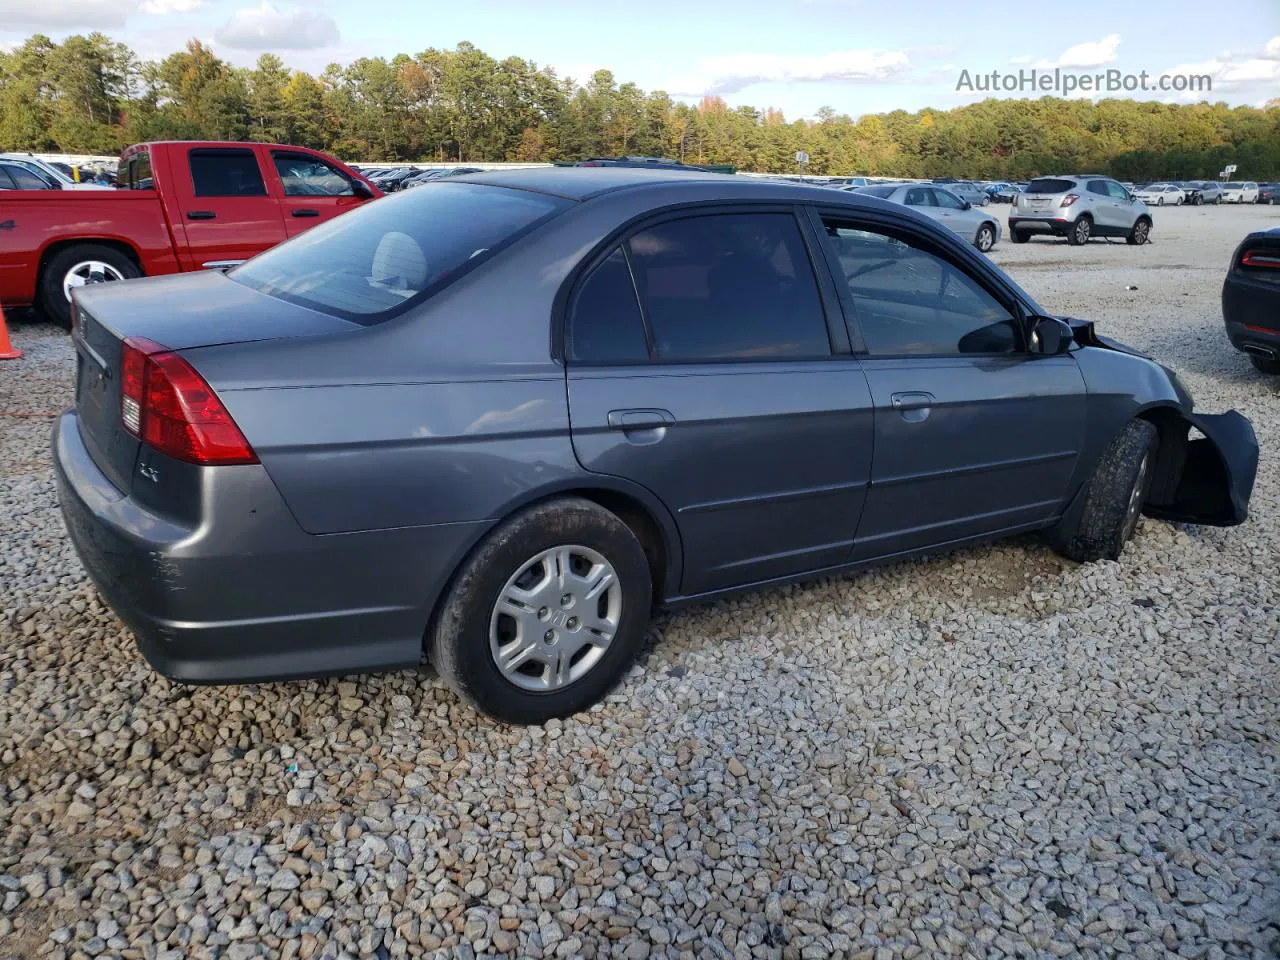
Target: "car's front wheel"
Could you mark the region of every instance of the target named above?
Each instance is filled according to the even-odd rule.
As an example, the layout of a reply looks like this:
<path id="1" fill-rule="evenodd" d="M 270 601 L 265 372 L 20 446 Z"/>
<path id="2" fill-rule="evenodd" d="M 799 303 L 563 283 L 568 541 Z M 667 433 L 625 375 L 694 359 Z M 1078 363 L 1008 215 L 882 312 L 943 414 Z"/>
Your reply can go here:
<path id="1" fill-rule="evenodd" d="M 1131 245 L 1141 245 L 1147 243 L 1149 239 L 1151 224 L 1149 220 L 1144 217 L 1140 217 L 1134 224 L 1126 238 L 1126 242 Z"/>
<path id="2" fill-rule="evenodd" d="M 1068 240 L 1070 245 L 1082 245 L 1087 244 L 1091 236 L 1092 221 L 1088 216 L 1080 216 L 1068 234 Z"/>
<path id="3" fill-rule="evenodd" d="M 995 228 L 989 223 L 984 223 L 979 228 L 976 234 L 974 242 L 975 246 L 981 251 L 985 253 L 990 251 L 996 243 L 996 235 Z"/>
<path id="4" fill-rule="evenodd" d="M 616 515 L 589 500 L 566 497 L 538 504 L 512 517 L 490 534 L 461 566 L 428 633 L 427 654 L 440 675 L 455 692 L 485 714 L 509 723 L 538 723 L 576 713 L 594 704 L 614 686 L 641 648 L 651 612 L 652 580 L 646 555 L 634 532 Z"/>
<path id="5" fill-rule="evenodd" d="M 1066 558 L 1081 562 L 1118 558 L 1128 540 L 1132 537 L 1150 488 L 1159 435 L 1153 424 L 1143 420 L 1134 420 L 1129 422 L 1099 458 L 1072 515 L 1067 516 L 1046 533 L 1046 537 L 1052 547 Z"/>

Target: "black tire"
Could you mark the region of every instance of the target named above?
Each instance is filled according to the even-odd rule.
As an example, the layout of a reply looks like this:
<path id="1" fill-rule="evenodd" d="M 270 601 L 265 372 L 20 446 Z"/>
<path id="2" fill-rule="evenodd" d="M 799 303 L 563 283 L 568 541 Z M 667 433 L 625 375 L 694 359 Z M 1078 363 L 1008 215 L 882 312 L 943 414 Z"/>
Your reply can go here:
<path id="1" fill-rule="evenodd" d="M 1082 214 L 1071 228 L 1067 235 L 1069 245 L 1083 245 L 1087 244 L 1091 236 L 1092 224 L 1091 217 Z"/>
<path id="2" fill-rule="evenodd" d="M 117 248 L 93 243 L 82 243 L 64 248 L 50 258 L 43 267 L 39 280 L 39 299 L 42 310 L 51 321 L 66 330 L 71 328 L 70 302 L 64 291 L 64 281 L 79 265 L 96 262 L 106 265 L 111 269 L 101 274 L 108 280 L 139 278 L 143 274 L 134 262 Z M 120 276 L 109 276 L 112 270 Z"/>
<path id="3" fill-rule="evenodd" d="M 1015 229 L 1010 229 L 1010 237 L 1013 243 L 1020 244 L 1028 242 L 1029 238 L 1029 233 Z"/>
<path id="4" fill-rule="evenodd" d="M 1270 357 L 1266 357 L 1256 354 L 1249 354 L 1250 360 L 1258 371 L 1265 374 L 1280 375 L 1280 358 Z"/>
<path id="5" fill-rule="evenodd" d="M 1074 516 L 1066 517 L 1046 534 L 1046 538 L 1055 551 L 1071 560 L 1089 562 L 1104 559 L 1116 560 L 1133 533 L 1150 487 L 1158 442 L 1158 430 L 1150 423 L 1141 419 L 1129 422 L 1099 458 L 1082 494 L 1083 500 Z"/>
<path id="6" fill-rule="evenodd" d="M 1129 233 L 1126 237 L 1126 242 L 1130 245 L 1141 245 L 1149 242 L 1149 236 L 1151 225 L 1151 221 L 1145 217 L 1139 217 L 1135 222 Z"/>
<path id="7" fill-rule="evenodd" d="M 978 230 L 974 240 L 974 244 L 976 248 L 985 253 L 989 252 L 994 247 L 996 240 L 996 232 L 994 227 L 989 223 L 984 223 Z"/>
<path id="8" fill-rule="evenodd" d="M 447 592 L 427 636 L 427 654 L 440 676 L 461 698 L 493 719 L 513 724 L 535 724 L 577 713 L 599 701 L 616 683 L 641 650 L 651 614 L 652 592 L 651 572 L 643 548 L 632 530 L 613 513 L 583 498 L 562 498 L 534 505 L 503 522 L 468 556 Z M 623 599 L 616 632 L 597 663 L 581 677 L 549 692 L 530 692 L 503 676 L 490 649 L 490 627 L 499 595 L 523 565 L 546 549 L 573 544 L 599 553 L 615 570 Z"/>

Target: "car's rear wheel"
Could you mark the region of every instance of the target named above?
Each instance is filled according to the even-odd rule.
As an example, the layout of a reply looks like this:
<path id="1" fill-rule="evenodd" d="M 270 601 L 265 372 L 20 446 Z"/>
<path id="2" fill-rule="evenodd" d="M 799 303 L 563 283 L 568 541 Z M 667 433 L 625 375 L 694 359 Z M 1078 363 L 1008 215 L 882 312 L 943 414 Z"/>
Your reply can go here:
<path id="1" fill-rule="evenodd" d="M 1249 354 L 1250 358 L 1256 369 L 1263 373 L 1275 375 L 1280 373 L 1280 358 L 1274 357 L 1267 357 L 1256 354 Z"/>
<path id="2" fill-rule="evenodd" d="M 1068 234 L 1068 240 L 1070 245 L 1083 245 L 1088 243 L 1091 235 L 1092 221 L 1088 216 L 1080 216 Z"/>
<path id="3" fill-rule="evenodd" d="M 1066 558 L 1082 562 L 1106 559 L 1118 559 L 1126 543 L 1133 535 L 1150 487 L 1158 442 L 1157 429 L 1144 419 L 1129 422 L 1099 458 L 1082 494 L 1083 500 L 1073 515 L 1065 518 L 1045 535 L 1051 546 Z"/>
<path id="4" fill-rule="evenodd" d="M 1151 223 L 1146 217 L 1140 217 L 1135 222 L 1129 233 L 1126 237 L 1126 242 L 1131 245 L 1141 245 L 1148 242 L 1150 233 Z"/>
<path id="5" fill-rule="evenodd" d="M 985 223 L 979 227 L 975 239 L 975 246 L 981 251 L 985 253 L 990 251 L 995 244 L 996 237 L 995 228 L 989 223 Z"/>
<path id="6" fill-rule="evenodd" d="M 47 261 L 40 275 L 40 302 L 46 316 L 59 326 L 69 330 L 71 325 L 71 293 L 75 288 L 95 283 L 112 282 L 141 276 L 141 272 L 131 259 L 118 249 L 100 244 L 77 244 L 59 251 Z"/>
<path id="7" fill-rule="evenodd" d="M 1010 229 L 1010 237 L 1013 243 L 1020 244 L 1028 242 L 1030 233 L 1016 229 Z"/>
<path id="8" fill-rule="evenodd" d="M 510 518 L 488 536 L 462 565 L 428 633 L 428 656 L 445 682 L 466 701 L 496 720 L 513 723 L 538 723 L 579 712 L 594 704 L 612 688 L 640 650 L 651 613 L 652 581 L 644 550 L 632 530 L 614 514 L 585 498 L 567 498 L 540 503 Z"/>

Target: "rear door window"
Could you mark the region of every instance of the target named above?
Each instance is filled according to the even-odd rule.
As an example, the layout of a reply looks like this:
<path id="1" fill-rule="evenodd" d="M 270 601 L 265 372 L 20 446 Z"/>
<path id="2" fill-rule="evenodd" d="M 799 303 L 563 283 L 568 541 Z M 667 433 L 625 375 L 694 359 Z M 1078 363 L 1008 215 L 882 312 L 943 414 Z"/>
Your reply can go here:
<path id="1" fill-rule="evenodd" d="M 0 165 L 0 190 L 7 190 L 16 189 L 14 182 L 9 175 L 7 165 Z"/>
<path id="2" fill-rule="evenodd" d="M 252 149 L 218 148 L 199 148 L 190 151 L 189 161 L 195 197 L 250 197 L 267 196 L 267 191 L 256 154 Z"/>
<path id="3" fill-rule="evenodd" d="M 905 191 L 904 204 L 910 206 L 918 206 L 920 207 L 936 205 L 933 198 L 932 191 L 926 188 L 912 188 Z"/>
<path id="4" fill-rule="evenodd" d="M 29 169 L 23 166 L 15 164 L 9 166 L 8 169 L 16 188 L 20 190 L 42 190 L 51 188 L 51 182 L 37 175 Z"/>
<path id="5" fill-rule="evenodd" d="M 366 325 L 388 319 L 439 290 L 489 258 L 543 221 L 571 205 L 571 201 L 543 194 L 494 186 L 444 181 L 425 185 L 363 206 L 309 230 L 230 271 L 229 277 L 266 294 Z"/>
<path id="6" fill-rule="evenodd" d="M 791 213 L 751 213 L 705 215 L 664 222 L 636 233 L 628 240 L 628 251 L 658 360 L 679 361 L 762 360 L 830 356 L 830 340 L 815 276 L 798 224 Z"/>

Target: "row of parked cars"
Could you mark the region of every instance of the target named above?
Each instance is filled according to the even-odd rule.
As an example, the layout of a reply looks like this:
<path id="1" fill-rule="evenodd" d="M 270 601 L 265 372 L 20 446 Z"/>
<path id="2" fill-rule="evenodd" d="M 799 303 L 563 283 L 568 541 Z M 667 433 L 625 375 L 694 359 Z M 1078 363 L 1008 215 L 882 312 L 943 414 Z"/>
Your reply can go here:
<path id="1" fill-rule="evenodd" d="M 0 190 L 96 190 L 111 189 L 116 182 L 112 172 L 104 168 L 77 167 L 60 161 L 45 161 L 30 154 L 16 153 L 0 153 Z"/>
<path id="2" fill-rule="evenodd" d="M 352 164 L 351 168 L 362 174 L 382 191 L 388 193 L 418 186 L 434 180 L 480 172 L 482 168 L 465 166 L 445 168 L 423 168 L 412 165 L 406 165 L 387 168 L 383 167 L 371 167 Z"/>
<path id="3" fill-rule="evenodd" d="M 1248 181 L 1176 181 L 1130 185 L 1130 189 L 1146 203 L 1159 206 L 1188 204 L 1193 205 L 1226 203 L 1247 204 L 1257 203 L 1266 204 L 1280 203 L 1280 184 Z"/>

